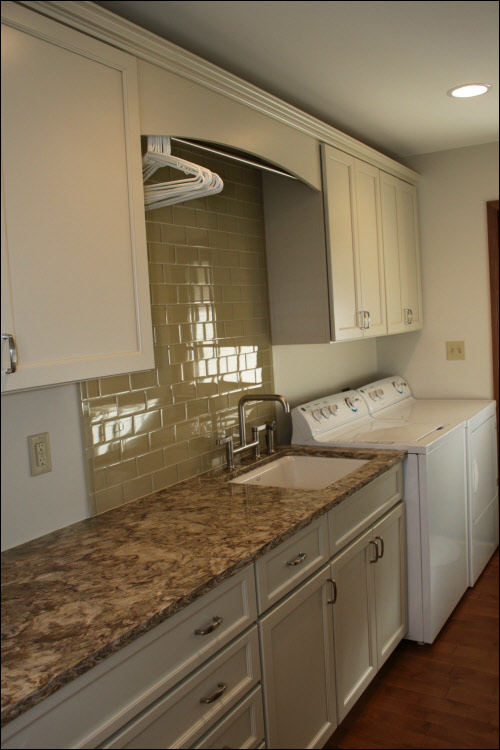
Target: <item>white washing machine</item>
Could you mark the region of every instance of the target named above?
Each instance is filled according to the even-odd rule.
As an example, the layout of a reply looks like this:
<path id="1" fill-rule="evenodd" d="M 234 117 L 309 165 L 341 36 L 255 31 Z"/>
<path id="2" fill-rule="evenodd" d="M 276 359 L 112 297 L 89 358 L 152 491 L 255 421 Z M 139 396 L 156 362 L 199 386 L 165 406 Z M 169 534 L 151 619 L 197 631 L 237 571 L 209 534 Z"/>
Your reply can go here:
<path id="1" fill-rule="evenodd" d="M 406 638 L 423 643 L 432 643 L 468 586 L 466 501 L 467 497 L 467 478 L 464 458 L 466 437 L 464 423 L 452 424 L 431 415 L 427 422 L 415 423 L 402 420 L 379 420 L 371 416 L 363 396 L 358 391 L 346 391 L 309 402 L 292 409 L 292 444 L 345 446 L 378 449 L 405 449 L 408 454 L 404 462 L 404 499 L 406 507 L 409 627 Z"/>
<path id="2" fill-rule="evenodd" d="M 464 424 L 466 440 L 467 507 L 468 574 L 470 587 L 474 585 L 498 545 L 498 478 L 496 404 L 491 400 L 469 399 L 417 399 L 413 396 L 409 385 L 403 377 L 393 376 L 369 384 L 359 389 L 366 402 L 370 415 L 379 423 L 388 421 L 392 423 L 410 424 L 427 423 L 431 418 L 451 424 Z"/>

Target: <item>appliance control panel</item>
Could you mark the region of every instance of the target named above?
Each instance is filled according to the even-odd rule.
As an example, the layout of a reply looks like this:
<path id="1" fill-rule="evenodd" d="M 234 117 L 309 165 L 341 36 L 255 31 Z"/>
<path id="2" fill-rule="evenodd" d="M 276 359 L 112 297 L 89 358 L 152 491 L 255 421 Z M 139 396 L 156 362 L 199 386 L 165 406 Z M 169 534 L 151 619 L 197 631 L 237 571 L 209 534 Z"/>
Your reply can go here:
<path id="1" fill-rule="evenodd" d="M 367 406 L 369 413 L 372 415 L 383 409 L 398 403 L 412 396 L 410 387 L 405 379 L 396 375 L 368 384 L 359 389 L 359 392 L 362 396 Z"/>
<path id="2" fill-rule="evenodd" d="M 357 391 L 351 390 L 324 397 L 301 405 L 292 409 L 293 441 L 297 444 L 301 439 L 308 441 L 315 436 L 353 422 L 358 419 L 369 416 L 368 409 L 363 399 Z"/>

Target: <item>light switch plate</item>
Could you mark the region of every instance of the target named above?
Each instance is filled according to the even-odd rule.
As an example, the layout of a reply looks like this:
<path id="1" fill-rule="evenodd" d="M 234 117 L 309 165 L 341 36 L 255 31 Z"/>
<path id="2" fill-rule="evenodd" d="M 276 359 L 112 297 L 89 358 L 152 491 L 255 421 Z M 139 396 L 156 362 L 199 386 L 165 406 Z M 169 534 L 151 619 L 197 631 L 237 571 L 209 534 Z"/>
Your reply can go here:
<path id="1" fill-rule="evenodd" d="M 447 360 L 465 360 L 465 348 L 464 341 L 446 341 L 446 352 Z"/>
<path id="2" fill-rule="evenodd" d="M 50 449 L 49 432 L 28 436 L 29 453 L 31 474 L 34 476 L 52 471 L 51 454 Z"/>

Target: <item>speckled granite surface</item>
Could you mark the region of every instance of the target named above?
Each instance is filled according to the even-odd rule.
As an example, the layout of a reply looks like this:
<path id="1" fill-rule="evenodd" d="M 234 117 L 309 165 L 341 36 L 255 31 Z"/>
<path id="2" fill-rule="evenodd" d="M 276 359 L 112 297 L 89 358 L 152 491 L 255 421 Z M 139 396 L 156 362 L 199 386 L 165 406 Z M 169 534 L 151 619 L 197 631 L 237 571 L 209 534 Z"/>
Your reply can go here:
<path id="1" fill-rule="evenodd" d="M 2 554 L 2 726 L 111 654 L 144 633 L 288 537 L 403 459 L 405 452 L 286 447 L 279 454 L 337 455 L 371 460 L 363 466 L 324 490 L 295 490 L 228 483 L 228 479 L 256 465 L 253 460 L 232 473 L 218 471 L 192 479 L 12 549 Z M 264 457 L 259 464 L 273 460 Z"/>

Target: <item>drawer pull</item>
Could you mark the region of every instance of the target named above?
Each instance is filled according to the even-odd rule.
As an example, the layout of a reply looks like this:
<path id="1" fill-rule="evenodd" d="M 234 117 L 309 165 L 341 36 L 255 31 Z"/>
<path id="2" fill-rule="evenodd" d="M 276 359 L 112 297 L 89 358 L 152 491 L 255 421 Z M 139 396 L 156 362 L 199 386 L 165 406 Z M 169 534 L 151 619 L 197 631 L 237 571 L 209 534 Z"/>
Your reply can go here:
<path id="1" fill-rule="evenodd" d="M 368 561 L 371 563 L 375 563 L 378 561 L 379 557 L 379 549 L 377 544 L 375 541 L 371 540 L 369 544 L 372 545 L 375 549 L 375 559 L 372 559 Z"/>
<path id="2" fill-rule="evenodd" d="M 287 561 L 286 565 L 291 566 L 296 566 L 304 562 L 308 554 L 304 552 L 300 552 L 294 560 Z"/>
<path id="3" fill-rule="evenodd" d="M 382 537 L 377 536 L 375 537 L 375 541 L 377 544 L 377 554 L 379 559 L 383 558 L 384 552 L 384 541 Z M 380 542 L 380 551 L 379 553 L 378 546 L 378 542 Z"/>
<path id="4" fill-rule="evenodd" d="M 219 699 L 223 695 L 227 688 L 227 685 L 224 683 L 218 683 L 218 688 L 212 695 L 200 699 L 200 703 L 205 704 L 210 704 Z"/>
<path id="5" fill-rule="evenodd" d="M 204 628 L 199 628 L 194 631 L 195 635 L 206 635 L 211 633 L 217 629 L 223 622 L 223 618 L 216 615 L 213 619 L 211 624 Z"/>

